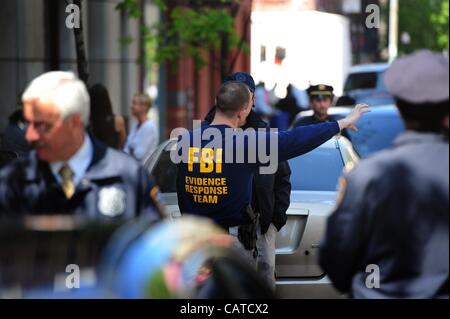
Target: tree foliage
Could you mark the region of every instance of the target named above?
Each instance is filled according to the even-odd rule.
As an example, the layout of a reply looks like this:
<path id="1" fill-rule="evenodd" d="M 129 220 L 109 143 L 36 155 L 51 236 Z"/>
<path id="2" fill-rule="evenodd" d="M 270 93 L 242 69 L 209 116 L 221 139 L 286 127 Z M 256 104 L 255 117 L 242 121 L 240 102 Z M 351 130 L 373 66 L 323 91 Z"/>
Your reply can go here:
<path id="1" fill-rule="evenodd" d="M 243 38 L 239 38 L 234 29 L 234 21 L 239 5 L 239 0 L 205 0 L 173 1 L 174 4 L 170 12 L 165 0 L 154 0 L 154 2 L 165 15 L 165 19 L 149 26 L 141 26 L 141 30 L 147 44 L 147 53 L 153 63 L 175 62 L 182 56 L 192 57 L 196 67 L 200 68 L 206 64 L 205 53 L 212 52 L 220 56 L 219 61 L 234 60 L 228 58 L 233 49 L 249 51 L 248 47 Z M 124 0 L 115 7 L 124 12 L 131 18 L 138 19 L 141 14 L 138 0 Z M 223 70 L 224 65 L 216 65 L 222 71 L 227 72 L 230 70 Z M 129 43 L 129 38 L 124 42 Z"/>
<path id="2" fill-rule="evenodd" d="M 437 51 L 441 51 L 448 50 L 449 44 L 449 0 L 399 0 L 399 33 L 408 32 L 412 41 L 409 44 L 399 43 L 399 48 L 402 53 L 408 53 L 421 48 L 426 48 Z"/>

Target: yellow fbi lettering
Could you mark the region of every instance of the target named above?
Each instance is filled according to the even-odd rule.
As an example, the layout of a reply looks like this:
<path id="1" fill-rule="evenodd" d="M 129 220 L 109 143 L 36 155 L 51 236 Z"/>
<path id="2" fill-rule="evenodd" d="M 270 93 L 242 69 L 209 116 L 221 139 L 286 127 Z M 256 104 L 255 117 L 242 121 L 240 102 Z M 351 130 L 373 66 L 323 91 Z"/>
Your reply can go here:
<path id="1" fill-rule="evenodd" d="M 215 150 L 211 148 L 202 148 L 190 147 L 188 154 L 188 171 L 193 173 L 193 163 L 200 163 L 200 173 L 212 173 L 213 171 L 216 173 L 222 173 L 222 153 L 223 151 L 221 147 Z"/>

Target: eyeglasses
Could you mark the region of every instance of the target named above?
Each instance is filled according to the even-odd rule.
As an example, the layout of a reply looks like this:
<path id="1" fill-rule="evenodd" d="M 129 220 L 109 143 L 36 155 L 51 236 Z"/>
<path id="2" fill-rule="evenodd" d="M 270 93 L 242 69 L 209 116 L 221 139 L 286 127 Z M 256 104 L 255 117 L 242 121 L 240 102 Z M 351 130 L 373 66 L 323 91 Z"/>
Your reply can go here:
<path id="1" fill-rule="evenodd" d="M 28 127 L 32 127 L 40 134 L 44 134 L 50 132 L 54 125 L 54 123 L 42 122 L 44 121 L 31 122 L 27 121 L 26 124 L 27 122 Z"/>

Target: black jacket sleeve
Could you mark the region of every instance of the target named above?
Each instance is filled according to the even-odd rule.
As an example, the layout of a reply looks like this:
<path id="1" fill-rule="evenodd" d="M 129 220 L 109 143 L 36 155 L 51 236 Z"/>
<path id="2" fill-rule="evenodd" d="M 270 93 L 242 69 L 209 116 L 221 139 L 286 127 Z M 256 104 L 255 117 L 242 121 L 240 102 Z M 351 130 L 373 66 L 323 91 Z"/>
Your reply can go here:
<path id="1" fill-rule="evenodd" d="M 290 203 L 290 199 L 291 185 L 290 179 L 291 171 L 288 162 L 281 162 L 275 175 L 274 190 L 275 195 L 275 199 L 273 215 L 273 223 L 278 231 L 286 224 L 287 217 L 286 212 L 289 207 Z"/>

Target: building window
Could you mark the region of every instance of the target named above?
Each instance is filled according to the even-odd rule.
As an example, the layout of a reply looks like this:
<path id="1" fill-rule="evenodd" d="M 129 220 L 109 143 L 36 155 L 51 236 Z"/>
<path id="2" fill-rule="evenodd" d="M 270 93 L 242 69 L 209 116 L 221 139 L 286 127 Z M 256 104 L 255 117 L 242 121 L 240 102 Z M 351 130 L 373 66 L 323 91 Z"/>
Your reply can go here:
<path id="1" fill-rule="evenodd" d="M 280 65 L 286 56 L 286 49 L 282 47 L 278 47 L 276 48 L 275 59 L 275 64 Z"/>
<path id="2" fill-rule="evenodd" d="M 266 61 L 266 48 L 265 46 L 261 46 L 260 55 L 260 62 L 262 62 Z"/>

